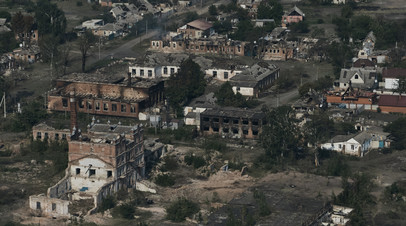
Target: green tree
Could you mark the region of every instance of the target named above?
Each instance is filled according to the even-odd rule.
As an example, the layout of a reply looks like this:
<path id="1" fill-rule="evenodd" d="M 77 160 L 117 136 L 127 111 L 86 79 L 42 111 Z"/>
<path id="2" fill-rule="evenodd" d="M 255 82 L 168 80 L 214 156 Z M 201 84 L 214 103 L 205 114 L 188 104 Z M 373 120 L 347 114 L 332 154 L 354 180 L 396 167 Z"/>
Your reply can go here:
<path id="1" fill-rule="evenodd" d="M 5 33 L 1 33 L 0 36 L 0 54 L 10 52 L 14 49 L 18 47 L 18 44 L 16 40 L 13 32 L 7 32 Z"/>
<path id="2" fill-rule="evenodd" d="M 385 131 L 388 132 L 390 132 L 393 137 L 394 142 L 390 144 L 394 149 L 401 150 L 406 149 L 406 117 L 402 117 L 394 121 L 385 127 Z"/>
<path id="3" fill-rule="evenodd" d="M 78 42 L 80 53 L 81 51 L 82 67 L 82 72 L 85 72 L 86 62 L 88 56 L 88 52 L 93 44 L 96 42 L 96 37 L 89 31 L 87 31 L 79 37 L 79 42 Z"/>
<path id="4" fill-rule="evenodd" d="M 166 90 L 167 96 L 170 106 L 172 106 L 177 114 L 183 113 L 181 107 L 185 104 L 189 103 L 192 99 L 199 96 L 203 94 L 205 89 L 206 83 L 203 72 L 201 70 L 199 65 L 189 58 L 181 63 L 178 73 L 172 75 L 168 81 L 168 87 Z"/>
<path id="5" fill-rule="evenodd" d="M 268 112 L 266 119 L 267 119 L 268 125 L 264 126 L 260 138 L 262 145 L 265 149 L 265 153 L 268 159 L 267 161 L 274 164 L 278 164 L 283 163 L 285 159 L 290 158 L 295 158 L 300 150 L 300 133 L 298 133 L 299 129 L 296 124 L 293 115 L 293 111 L 291 107 L 287 106 L 282 106 Z"/>
<path id="6" fill-rule="evenodd" d="M 24 15 L 19 11 L 12 17 L 11 22 L 11 27 L 14 33 L 18 36 L 20 40 L 23 40 L 24 34 L 29 33 L 31 33 L 34 23 L 34 19 L 33 17 L 28 15 Z"/>
<path id="7" fill-rule="evenodd" d="M 341 68 L 345 68 L 347 65 L 351 64 L 351 59 L 353 55 L 352 50 L 349 46 L 343 43 L 340 43 L 334 42 L 328 47 L 327 51 L 327 55 L 334 68 L 335 75 L 339 75 Z"/>
<path id="8" fill-rule="evenodd" d="M 214 16 L 218 15 L 217 8 L 215 5 L 211 5 L 209 8 L 209 14 L 213 16 Z"/>
<path id="9" fill-rule="evenodd" d="M 5 11 L 0 11 L 0 18 L 6 18 L 6 22 L 9 22 L 11 19 L 11 14 L 9 12 Z"/>
<path id="10" fill-rule="evenodd" d="M 267 1 L 262 1 L 259 6 L 258 9 L 257 18 L 260 19 L 274 19 L 277 24 L 280 24 L 281 19 L 283 15 L 283 8 L 281 4 L 278 1 L 274 0 L 269 0 Z"/>
<path id="11" fill-rule="evenodd" d="M 188 12 L 185 14 L 185 18 L 183 22 L 185 24 L 195 20 L 199 18 L 198 14 L 197 13 L 193 11 L 194 12 Z"/>
<path id="12" fill-rule="evenodd" d="M 225 82 L 227 83 L 222 84 L 219 90 L 215 93 L 215 97 L 217 98 L 217 104 L 221 105 L 222 106 L 233 106 L 238 107 L 243 105 L 245 101 L 245 98 L 239 93 L 237 93 L 235 94 L 230 83 L 229 82 Z"/>
<path id="13" fill-rule="evenodd" d="M 64 12 L 58 8 L 56 4 L 54 4 L 47 0 L 39 0 L 36 5 L 35 13 L 35 17 L 37 22 L 38 28 L 40 35 L 52 34 L 52 35 L 61 37 L 62 38 L 65 33 L 67 23 Z"/>
<path id="14" fill-rule="evenodd" d="M 186 199 L 187 198 L 179 198 L 178 200 L 173 203 L 167 208 L 166 209 L 167 214 L 166 217 L 167 219 L 176 222 L 180 222 L 184 221 L 186 217 L 190 217 L 194 214 L 196 214 L 200 210 L 199 206 L 195 203 Z"/>

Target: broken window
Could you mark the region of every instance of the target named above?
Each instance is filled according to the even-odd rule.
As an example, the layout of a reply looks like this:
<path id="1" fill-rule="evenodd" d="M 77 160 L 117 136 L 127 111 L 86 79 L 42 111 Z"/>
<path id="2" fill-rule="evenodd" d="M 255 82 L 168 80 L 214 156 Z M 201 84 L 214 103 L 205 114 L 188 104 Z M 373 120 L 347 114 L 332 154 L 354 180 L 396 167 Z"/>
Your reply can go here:
<path id="1" fill-rule="evenodd" d="M 52 203 L 52 211 L 55 211 L 56 209 L 56 203 Z"/>
<path id="2" fill-rule="evenodd" d="M 223 121 L 223 123 L 229 123 L 229 119 L 228 118 L 224 118 Z"/>
<path id="3" fill-rule="evenodd" d="M 62 134 L 62 140 L 66 140 L 67 135 L 66 134 Z"/>
<path id="4" fill-rule="evenodd" d="M 79 175 L 80 173 L 80 168 L 76 168 L 76 175 Z"/>
<path id="5" fill-rule="evenodd" d="M 234 119 L 233 122 L 233 124 L 239 124 L 239 120 L 238 119 Z"/>
<path id="6" fill-rule="evenodd" d="M 258 121 L 252 121 L 253 126 L 254 125 L 258 125 Z"/>
<path id="7" fill-rule="evenodd" d="M 97 102 L 95 104 L 95 108 L 98 112 L 100 109 L 100 104 L 101 103 Z"/>
<path id="8" fill-rule="evenodd" d="M 126 112 L 126 105 L 125 104 L 121 104 L 121 112 Z"/>
<path id="9" fill-rule="evenodd" d="M 246 135 L 248 135 L 248 130 L 243 130 L 243 134 Z"/>
<path id="10" fill-rule="evenodd" d="M 132 74 L 135 75 L 136 75 L 136 69 L 132 69 Z"/>
<path id="11" fill-rule="evenodd" d="M 55 140 L 59 140 L 59 134 L 57 132 L 55 135 L 55 139 L 54 137 Z"/>
<path id="12" fill-rule="evenodd" d="M 243 122 L 243 124 L 247 125 L 248 123 L 248 119 L 244 119 Z"/>
<path id="13" fill-rule="evenodd" d="M 234 128 L 233 131 L 234 134 L 238 134 L 238 129 Z"/>
<path id="14" fill-rule="evenodd" d="M 107 171 L 107 178 L 112 177 L 112 171 Z"/>
<path id="15" fill-rule="evenodd" d="M 130 111 L 131 113 L 135 113 L 135 106 L 133 105 L 131 105 Z"/>
<path id="16" fill-rule="evenodd" d="M 63 97 L 62 102 L 63 107 L 68 107 L 68 101 L 65 97 L 64 99 Z"/>
<path id="17" fill-rule="evenodd" d="M 168 69 L 169 68 L 165 67 L 163 68 L 163 72 L 165 75 L 168 74 Z"/>
<path id="18" fill-rule="evenodd" d="M 213 118 L 213 122 L 219 122 L 219 118 Z"/>
<path id="19" fill-rule="evenodd" d="M 207 117 L 203 117 L 203 121 L 209 121 L 209 118 Z"/>
<path id="20" fill-rule="evenodd" d="M 36 209 L 40 210 L 41 208 L 41 203 L 40 202 L 36 202 Z"/>
<path id="21" fill-rule="evenodd" d="M 91 110 L 92 108 L 92 104 L 89 100 L 87 103 L 87 109 Z"/>
<path id="22" fill-rule="evenodd" d="M 89 169 L 89 177 L 96 174 L 96 170 L 94 169 Z"/>
<path id="23" fill-rule="evenodd" d="M 209 127 L 208 126 L 204 126 L 203 129 L 205 131 L 209 131 Z"/>
<path id="24" fill-rule="evenodd" d="M 42 138 L 42 136 L 41 132 L 37 132 L 37 137 L 35 138 L 40 139 Z"/>
<path id="25" fill-rule="evenodd" d="M 142 68 L 140 71 L 140 76 L 144 76 L 144 70 Z"/>
<path id="26" fill-rule="evenodd" d="M 253 131 L 253 135 L 258 135 L 258 131 L 254 130 Z"/>
<path id="27" fill-rule="evenodd" d="M 224 72 L 224 79 L 228 79 L 228 72 Z"/>
<path id="28" fill-rule="evenodd" d="M 46 131 L 44 134 L 44 139 L 48 139 L 48 133 Z"/>
<path id="29" fill-rule="evenodd" d="M 79 108 L 84 108 L 84 101 L 82 100 L 80 101 L 79 102 Z"/>
<path id="30" fill-rule="evenodd" d="M 351 150 L 354 150 L 354 145 L 351 145 Z"/>
<path id="31" fill-rule="evenodd" d="M 229 131 L 229 128 L 223 128 L 223 132 L 226 133 L 230 132 Z"/>
<path id="32" fill-rule="evenodd" d="M 215 132 L 219 132 L 219 128 L 217 127 L 213 127 L 213 131 Z"/>
<path id="33" fill-rule="evenodd" d="M 108 111 L 108 103 L 103 103 L 103 109 L 104 111 Z"/>
<path id="34" fill-rule="evenodd" d="M 152 77 L 152 70 L 148 70 L 148 77 Z"/>
<path id="35" fill-rule="evenodd" d="M 170 68 L 170 71 L 171 75 L 175 73 L 175 69 L 174 68 Z"/>
<path id="36" fill-rule="evenodd" d="M 217 71 L 213 71 L 213 77 L 217 77 Z"/>
<path id="37" fill-rule="evenodd" d="M 117 104 L 112 104 L 112 111 L 115 112 L 117 111 Z"/>

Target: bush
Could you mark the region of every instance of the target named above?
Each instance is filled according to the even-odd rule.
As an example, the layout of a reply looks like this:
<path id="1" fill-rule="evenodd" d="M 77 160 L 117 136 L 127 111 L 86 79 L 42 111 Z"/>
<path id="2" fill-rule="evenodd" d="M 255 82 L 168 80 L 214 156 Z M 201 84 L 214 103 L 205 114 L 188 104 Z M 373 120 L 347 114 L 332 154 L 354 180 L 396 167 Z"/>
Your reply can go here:
<path id="1" fill-rule="evenodd" d="M 200 210 L 199 206 L 195 203 L 186 199 L 187 198 L 179 198 L 176 202 L 172 203 L 166 210 L 167 214 L 166 218 L 169 220 L 176 222 L 180 222 L 184 221 L 186 217 L 190 217 L 194 214 L 196 214 Z"/>
<path id="2" fill-rule="evenodd" d="M 103 199 L 101 204 L 98 210 L 100 212 L 105 213 L 103 212 L 109 209 L 114 208 L 116 204 L 114 198 L 112 196 L 108 196 Z"/>
<path id="3" fill-rule="evenodd" d="M 126 219 L 134 219 L 135 209 L 135 207 L 130 204 L 127 203 L 127 204 L 120 205 L 113 209 L 112 214 L 112 216 L 117 218 L 118 217 Z"/>
<path id="4" fill-rule="evenodd" d="M 185 157 L 185 161 L 187 165 L 194 165 L 192 166 L 196 169 L 201 167 L 207 164 L 206 163 L 206 162 L 204 158 L 199 156 L 194 156 L 191 154 L 186 156 Z"/>
<path id="5" fill-rule="evenodd" d="M 223 151 L 227 150 L 227 147 L 225 143 L 217 139 L 206 139 L 203 144 L 203 148 L 208 151 L 208 150 Z"/>
<path id="6" fill-rule="evenodd" d="M 83 6 L 83 3 L 81 1 L 77 1 L 76 4 L 76 6 L 81 7 L 79 6 Z"/>
<path id="7" fill-rule="evenodd" d="M 166 156 L 165 155 L 164 160 L 165 163 L 161 166 L 160 170 L 163 172 L 169 171 L 173 171 L 177 169 L 178 168 L 178 164 L 176 158 L 175 158 L 172 156 Z"/>
<path id="8" fill-rule="evenodd" d="M 160 186 L 166 187 L 173 186 L 175 183 L 175 178 L 172 176 L 168 174 L 160 174 L 162 175 L 158 175 L 155 180 L 155 183 Z"/>

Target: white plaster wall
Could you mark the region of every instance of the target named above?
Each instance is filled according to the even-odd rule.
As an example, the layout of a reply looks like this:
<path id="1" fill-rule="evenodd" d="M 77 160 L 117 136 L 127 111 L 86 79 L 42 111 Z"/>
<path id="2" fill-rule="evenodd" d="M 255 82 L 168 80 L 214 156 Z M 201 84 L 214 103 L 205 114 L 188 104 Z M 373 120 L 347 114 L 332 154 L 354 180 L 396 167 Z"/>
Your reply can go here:
<path id="1" fill-rule="evenodd" d="M 144 78 L 145 79 L 152 79 L 156 78 L 161 75 L 159 73 L 157 76 L 156 72 L 157 70 L 153 67 L 146 67 L 134 66 L 130 66 L 129 68 L 129 72 L 130 72 L 132 77 Z M 148 71 L 150 70 L 152 71 L 152 75 L 150 78 L 148 75 Z M 143 76 L 141 76 L 141 70 L 144 70 L 144 72 Z M 135 74 L 133 73 L 133 69 L 135 70 Z"/>
<path id="2" fill-rule="evenodd" d="M 171 69 L 173 69 L 174 73 L 173 71 L 174 74 L 177 73 L 180 67 L 176 66 L 161 66 L 160 68 L 159 66 L 159 70 L 163 78 L 164 77 L 170 77 L 171 73 Z M 167 68 L 167 72 L 165 75 L 164 70 L 165 67 Z"/>
<path id="3" fill-rule="evenodd" d="M 34 195 L 29 197 L 29 203 L 30 209 L 35 210 L 37 210 L 37 202 L 41 202 L 41 210 L 44 215 L 54 217 L 65 217 L 69 216 L 68 206 L 70 201 L 52 198 L 49 198 L 44 195 L 38 195 L 36 196 Z M 55 205 L 55 210 L 52 210 L 52 206 L 53 202 Z"/>
<path id="4" fill-rule="evenodd" d="M 364 82 L 361 78 L 361 76 L 357 74 L 356 74 L 350 79 L 353 84 L 363 84 Z M 358 79 L 354 78 L 357 76 L 355 75 L 358 75 Z"/>
<path id="5" fill-rule="evenodd" d="M 385 81 L 385 89 L 397 89 L 398 87 L 398 83 L 399 79 L 393 78 L 386 78 Z"/>
<path id="6" fill-rule="evenodd" d="M 185 124 L 188 125 L 196 125 L 196 121 L 195 118 L 185 118 Z"/>
<path id="7" fill-rule="evenodd" d="M 100 188 L 106 183 L 111 181 L 116 177 L 116 173 L 114 169 L 102 161 L 98 159 L 88 158 L 83 159 L 79 160 L 79 164 L 75 165 L 72 164 L 70 169 L 71 181 L 71 186 L 73 190 L 79 191 L 83 187 L 88 187 L 88 190 L 84 192 L 96 192 Z M 96 171 L 95 175 L 89 176 L 89 169 L 89 165 L 93 165 L 90 168 Z M 107 176 L 107 171 L 112 171 L 112 175 L 109 179 Z M 76 170 L 78 167 L 80 170 L 80 174 L 76 175 Z"/>
<path id="8" fill-rule="evenodd" d="M 238 92 L 244 96 L 254 96 L 254 88 L 248 87 L 240 87 L 240 90 Z M 232 86 L 234 87 L 232 88 L 235 94 L 237 93 L 237 88 L 236 86 Z"/>
<path id="9" fill-rule="evenodd" d="M 237 70 L 233 70 L 219 69 L 213 68 L 215 69 L 209 69 L 205 70 L 206 75 L 210 77 L 213 77 L 213 72 L 216 71 L 217 71 L 217 75 L 214 78 L 221 81 L 229 81 L 230 79 L 231 78 L 238 74 L 242 72 L 243 71 Z M 228 72 L 228 77 L 226 80 L 224 77 L 224 72 Z"/>

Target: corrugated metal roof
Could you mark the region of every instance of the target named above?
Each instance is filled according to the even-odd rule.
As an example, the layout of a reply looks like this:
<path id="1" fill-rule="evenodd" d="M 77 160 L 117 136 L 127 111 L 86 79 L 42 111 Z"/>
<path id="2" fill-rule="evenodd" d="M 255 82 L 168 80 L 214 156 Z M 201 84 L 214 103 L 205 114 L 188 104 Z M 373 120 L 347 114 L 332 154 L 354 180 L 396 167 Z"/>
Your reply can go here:
<path id="1" fill-rule="evenodd" d="M 212 27 L 213 26 L 212 24 L 202 20 L 198 19 L 196 20 L 195 20 L 191 22 L 187 23 L 187 25 L 204 31 Z"/>

